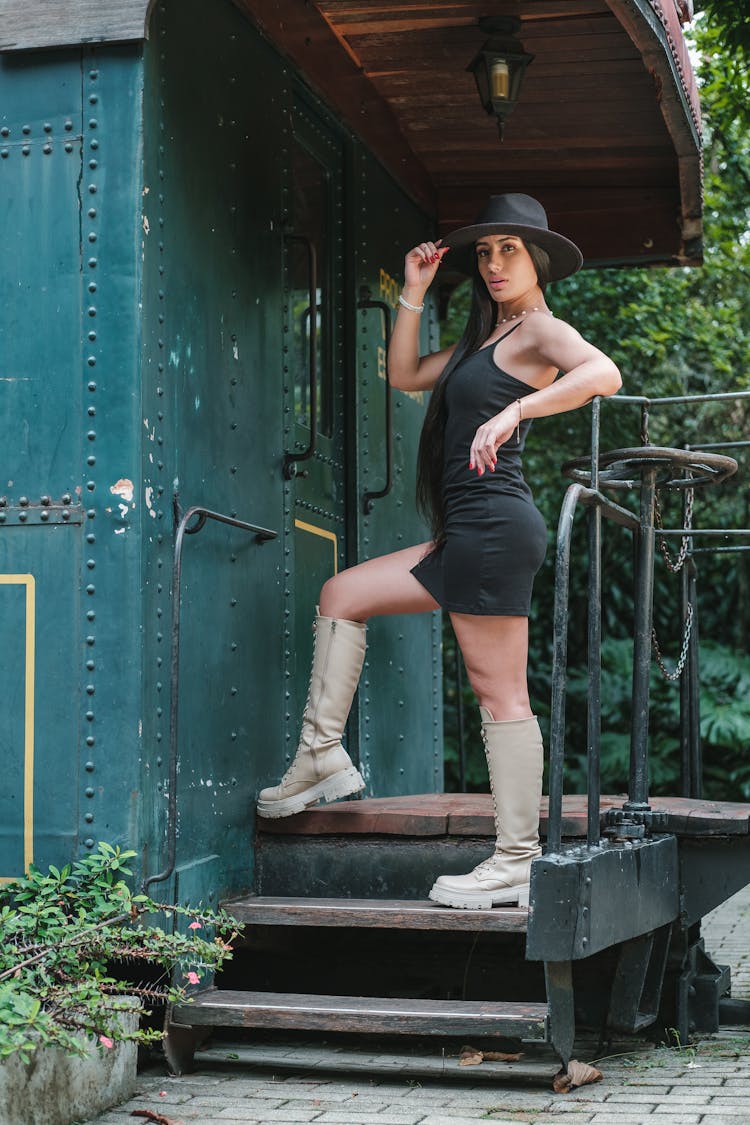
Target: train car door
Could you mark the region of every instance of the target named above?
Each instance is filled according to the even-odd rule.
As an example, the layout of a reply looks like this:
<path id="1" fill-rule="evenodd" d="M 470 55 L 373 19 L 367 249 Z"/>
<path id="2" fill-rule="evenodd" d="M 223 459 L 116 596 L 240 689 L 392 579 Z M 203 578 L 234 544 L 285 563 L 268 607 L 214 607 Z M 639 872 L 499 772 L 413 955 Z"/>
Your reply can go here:
<path id="1" fill-rule="evenodd" d="M 342 140 L 300 95 L 296 103 L 288 155 L 284 239 L 284 295 L 283 354 L 285 433 L 284 473 L 288 480 L 285 499 L 285 709 L 286 752 L 294 754 L 306 697 L 313 640 L 311 626 L 321 585 L 344 565 L 346 553 L 345 531 L 346 461 L 344 402 L 344 309 L 342 187 L 344 157 Z"/>

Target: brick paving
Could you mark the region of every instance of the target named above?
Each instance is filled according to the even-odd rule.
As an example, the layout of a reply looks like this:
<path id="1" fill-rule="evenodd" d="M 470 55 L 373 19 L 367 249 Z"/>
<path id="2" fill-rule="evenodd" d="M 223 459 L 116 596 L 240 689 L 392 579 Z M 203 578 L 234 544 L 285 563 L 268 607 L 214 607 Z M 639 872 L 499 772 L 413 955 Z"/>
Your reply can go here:
<path id="1" fill-rule="evenodd" d="M 197 1072 L 177 1079 L 152 1070 L 140 1075 L 138 1092 L 132 1100 L 95 1118 L 96 1125 L 124 1125 L 133 1122 L 133 1112 L 147 1110 L 174 1125 L 289 1125 L 303 1121 L 321 1125 L 476 1125 L 477 1121 L 509 1125 L 750 1125 L 750 1027 L 726 1029 L 683 1048 L 653 1047 L 641 1041 L 626 1041 L 598 1062 L 604 1080 L 559 1096 L 550 1090 L 555 1067 L 548 1056 L 537 1061 L 535 1076 L 523 1075 L 523 1064 L 483 1063 L 480 1067 L 459 1069 L 455 1057 L 374 1053 L 361 1044 L 336 1046 L 312 1039 L 261 1044 L 219 1044 L 196 1055 Z M 703 919 L 705 946 L 717 962 L 732 966 L 732 996 L 750 999 L 750 886 Z M 589 1059 L 584 1043 L 578 1056 Z"/>

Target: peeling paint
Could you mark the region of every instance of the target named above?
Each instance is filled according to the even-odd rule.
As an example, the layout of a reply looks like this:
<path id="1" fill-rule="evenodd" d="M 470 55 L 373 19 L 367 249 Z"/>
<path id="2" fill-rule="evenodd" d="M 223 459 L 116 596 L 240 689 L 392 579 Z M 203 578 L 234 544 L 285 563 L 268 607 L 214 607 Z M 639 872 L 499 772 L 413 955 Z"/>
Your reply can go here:
<path id="1" fill-rule="evenodd" d="M 127 504 L 122 503 L 118 505 L 121 518 L 124 519 L 129 515 L 129 509 Z"/>
<path id="2" fill-rule="evenodd" d="M 150 232 L 150 225 L 147 217 L 144 213 L 142 222 L 144 232 L 147 236 Z"/>
<path id="3" fill-rule="evenodd" d="M 145 503 L 149 513 L 152 518 L 156 518 L 156 513 L 153 507 L 153 487 L 148 485 L 145 489 Z"/>
<path id="4" fill-rule="evenodd" d="M 178 351 L 173 349 L 169 354 L 169 364 L 175 367 L 179 367 L 180 359 Z"/>
<path id="5" fill-rule="evenodd" d="M 129 503 L 133 502 L 134 492 L 134 486 L 132 481 L 127 478 L 121 478 L 110 487 L 110 491 L 112 495 L 120 496 Z"/>
<path id="6" fill-rule="evenodd" d="M 200 397 L 196 395 L 194 401 L 194 407 L 197 412 L 200 408 Z"/>
<path id="7" fill-rule="evenodd" d="M 232 351 L 233 349 L 233 354 L 235 361 L 239 361 L 239 350 L 237 342 L 234 341 Z"/>
<path id="8" fill-rule="evenodd" d="M 124 527 L 120 527 L 115 529 L 114 534 L 119 535 L 124 534 L 126 529 Z"/>

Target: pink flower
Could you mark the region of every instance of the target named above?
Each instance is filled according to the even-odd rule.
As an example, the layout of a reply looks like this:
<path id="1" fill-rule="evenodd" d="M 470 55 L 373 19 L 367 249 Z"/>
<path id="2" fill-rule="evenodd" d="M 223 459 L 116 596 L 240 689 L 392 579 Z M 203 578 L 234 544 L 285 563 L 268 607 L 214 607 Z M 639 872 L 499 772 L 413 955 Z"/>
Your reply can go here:
<path id="1" fill-rule="evenodd" d="M 196 971 L 191 971 L 187 973 L 186 972 L 185 976 L 189 983 L 193 985 L 196 985 L 200 983 L 200 979 Z"/>
<path id="2" fill-rule="evenodd" d="M 202 928 L 201 924 L 196 920 L 189 924 L 188 929 L 197 930 Z"/>
<path id="3" fill-rule="evenodd" d="M 114 1041 L 110 1038 L 102 1034 L 99 1037 L 99 1041 L 102 1045 L 108 1049 L 112 1049 L 114 1046 Z"/>

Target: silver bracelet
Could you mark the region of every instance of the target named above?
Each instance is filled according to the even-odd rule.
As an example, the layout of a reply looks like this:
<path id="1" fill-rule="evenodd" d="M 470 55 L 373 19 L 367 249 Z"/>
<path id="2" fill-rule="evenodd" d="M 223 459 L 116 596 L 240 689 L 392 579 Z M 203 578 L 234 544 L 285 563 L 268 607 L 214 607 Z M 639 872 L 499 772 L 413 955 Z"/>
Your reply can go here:
<path id="1" fill-rule="evenodd" d="M 400 294 L 397 302 L 407 309 L 415 313 L 420 314 L 424 311 L 425 306 L 424 303 L 420 305 L 414 305 L 409 302 Z"/>

